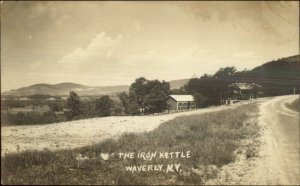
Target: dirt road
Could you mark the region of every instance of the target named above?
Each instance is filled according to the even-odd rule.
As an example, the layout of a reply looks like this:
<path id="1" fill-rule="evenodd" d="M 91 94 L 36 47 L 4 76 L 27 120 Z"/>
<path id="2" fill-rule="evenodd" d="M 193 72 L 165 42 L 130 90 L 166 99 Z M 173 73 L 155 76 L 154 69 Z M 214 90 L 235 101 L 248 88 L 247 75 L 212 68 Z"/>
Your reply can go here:
<path id="1" fill-rule="evenodd" d="M 256 184 L 289 184 L 296 185 L 300 184 L 300 178 L 299 133 L 299 113 L 289 109 L 286 105 L 299 97 L 299 95 L 293 95 L 291 96 L 283 96 L 277 97 L 267 102 L 261 103 L 261 114 L 260 123 L 265 129 L 263 144 L 261 147 L 260 156 L 264 158 L 258 161 L 257 167 L 254 170 L 254 175 L 253 180 L 255 180 Z"/>
<path id="2" fill-rule="evenodd" d="M 196 114 L 234 108 L 242 104 L 247 104 L 247 101 L 229 106 L 221 106 L 191 111 L 155 116 L 118 116 L 99 118 L 88 119 L 66 122 L 44 125 L 10 126 L 12 127 L 1 127 L 1 153 L 2 157 L 6 153 L 12 153 L 25 150 L 42 150 L 46 148 L 50 150 L 75 148 L 100 142 L 109 138 L 118 136 L 125 132 L 143 132 L 152 130 L 157 127 L 162 123 L 166 121 L 182 115 Z"/>
<path id="3" fill-rule="evenodd" d="M 236 161 L 222 167 L 220 171 L 219 176 L 215 179 L 209 180 L 207 184 L 214 184 L 212 185 L 220 184 L 251 185 L 300 185 L 299 140 L 299 113 L 289 109 L 286 105 L 290 103 L 299 97 L 299 95 L 293 95 L 289 96 L 283 96 L 275 97 L 267 101 L 260 103 L 260 115 L 257 121 L 261 127 L 260 136 L 256 139 L 251 139 L 246 141 L 246 145 L 242 146 L 240 150 L 244 152 L 236 155 Z M 247 158 L 245 152 L 249 145 L 257 149 L 257 157 Z"/>

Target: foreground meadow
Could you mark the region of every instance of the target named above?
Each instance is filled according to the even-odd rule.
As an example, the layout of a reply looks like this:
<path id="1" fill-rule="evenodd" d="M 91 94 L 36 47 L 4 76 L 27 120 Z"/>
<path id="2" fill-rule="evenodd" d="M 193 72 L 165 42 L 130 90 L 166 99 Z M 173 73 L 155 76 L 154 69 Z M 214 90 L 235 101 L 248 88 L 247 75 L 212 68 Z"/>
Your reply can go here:
<path id="1" fill-rule="evenodd" d="M 156 128 L 162 123 L 183 115 L 188 115 L 212 112 L 222 110 L 233 109 L 242 104 L 247 104 L 247 102 L 242 102 L 227 106 L 216 106 L 208 108 L 161 115 L 156 114 L 149 116 L 122 116 L 104 117 L 85 119 L 51 124 L 37 125 L 11 126 L 1 126 L 1 155 L 3 156 L 7 153 L 15 153 L 27 150 L 43 150 L 47 149 L 51 151 L 65 149 L 71 149 L 81 147 L 98 143 L 106 139 L 118 137 L 124 133 L 132 132 L 136 133 L 143 132 L 148 132 Z"/>
<path id="2" fill-rule="evenodd" d="M 217 176 L 220 167 L 234 161 L 237 153 L 240 146 L 243 140 L 252 139 L 257 137 L 259 128 L 256 121 L 258 114 L 258 105 L 256 103 L 239 106 L 234 109 L 217 111 L 217 112 L 198 114 L 186 116 L 180 116 L 162 124 L 157 128 L 149 132 L 139 133 L 127 133 L 123 134 L 118 138 L 113 138 L 106 140 L 101 143 L 74 149 L 51 151 L 47 150 L 39 151 L 26 151 L 7 155 L 1 159 L 2 167 L 2 184 L 9 184 L 119 184 L 203 184 L 208 180 Z M 185 157 L 177 158 L 174 157 L 162 158 L 155 157 L 151 159 L 135 158 L 120 158 L 118 153 L 131 153 L 137 154 L 143 152 L 152 152 L 163 153 L 178 152 L 185 153 Z M 160 170 L 159 168 L 153 169 L 157 165 L 179 165 L 171 171 Z M 255 156 L 255 151 L 249 147 L 244 153 L 249 158 Z M 145 165 L 136 171 L 129 170 L 127 166 L 134 166 Z M 150 165 L 154 166 L 151 169 L 143 170 Z"/>

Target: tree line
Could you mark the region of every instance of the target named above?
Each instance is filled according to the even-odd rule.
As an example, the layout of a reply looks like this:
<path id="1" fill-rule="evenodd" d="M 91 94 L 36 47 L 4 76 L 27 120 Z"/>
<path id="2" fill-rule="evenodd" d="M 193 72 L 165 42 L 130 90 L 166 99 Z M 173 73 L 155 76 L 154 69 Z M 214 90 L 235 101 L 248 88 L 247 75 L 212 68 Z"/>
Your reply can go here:
<path id="1" fill-rule="evenodd" d="M 164 81 L 154 80 L 148 80 L 143 77 L 137 79 L 131 84 L 128 92 L 122 92 L 117 95 L 118 99 L 113 99 L 108 95 L 103 95 L 98 98 L 91 100 L 83 100 L 80 95 L 73 91 L 69 93 L 69 98 L 65 101 L 61 100 L 53 102 L 45 102 L 43 96 L 35 96 L 33 101 L 22 102 L 22 105 L 19 105 L 18 101 L 6 101 L 10 109 L 14 106 L 21 107 L 30 106 L 31 103 L 34 106 L 40 106 L 44 104 L 48 105 L 51 110 L 43 113 L 31 112 L 20 112 L 16 114 L 8 113 L 1 113 L 1 125 L 15 125 L 38 124 L 45 124 L 59 122 L 82 119 L 97 117 L 132 115 L 141 115 L 161 112 L 167 109 L 167 105 L 166 100 L 170 93 L 170 84 Z"/>
<path id="2" fill-rule="evenodd" d="M 135 80 L 135 82 L 130 85 L 128 92 L 123 92 L 118 94 L 118 96 L 120 103 L 118 108 L 114 108 L 114 101 L 107 95 L 101 97 L 95 101 L 94 115 L 102 117 L 114 115 L 135 115 L 156 113 L 161 112 L 167 109 L 167 105 L 166 101 L 168 97 L 171 92 L 169 83 L 164 81 L 154 80 L 148 80 L 142 77 Z M 70 92 L 70 95 L 67 101 L 67 110 L 66 112 L 67 118 L 72 119 L 77 117 L 83 114 L 81 103 L 78 95 L 74 92 Z"/>
<path id="3" fill-rule="evenodd" d="M 242 71 L 238 72 L 234 66 L 229 67 L 220 68 L 214 75 L 205 74 L 198 78 L 193 78 L 188 81 L 188 83 L 179 89 L 172 90 L 172 94 L 188 94 L 193 95 L 195 101 L 198 108 L 207 107 L 213 105 L 221 105 L 220 99 L 229 98 L 230 94 L 228 87 L 230 83 L 235 82 L 234 77 L 238 74 L 246 73 L 246 69 Z"/>
<path id="4" fill-rule="evenodd" d="M 80 95 L 74 92 L 70 92 L 67 101 L 59 101 L 52 103 L 47 103 L 51 109 L 49 112 L 41 114 L 34 113 L 2 114 L 4 120 L 1 119 L 2 123 L 19 124 L 39 124 L 59 122 L 97 117 L 132 115 L 142 115 L 162 112 L 168 109 L 167 99 L 170 94 L 192 94 L 196 102 L 197 107 L 206 107 L 212 105 L 216 105 L 220 104 L 220 98 L 228 96 L 228 86 L 232 81 L 231 79 L 237 75 L 247 72 L 247 69 L 238 73 L 235 67 L 224 67 L 226 68 L 221 68 L 213 75 L 205 74 L 199 78 L 193 78 L 184 86 L 179 89 L 170 90 L 170 84 L 163 80 L 149 80 L 143 77 L 137 78 L 130 86 L 128 92 L 122 92 L 117 95 L 118 99 L 113 99 L 108 95 L 103 95 L 96 99 L 87 101 L 81 99 Z M 37 104 L 43 104 L 42 97 L 38 95 L 34 102 L 38 100 Z M 64 114 L 54 114 L 58 112 L 63 113 Z"/>
<path id="5" fill-rule="evenodd" d="M 221 104 L 220 100 L 231 96 L 228 87 L 231 83 L 238 82 L 243 82 L 256 83 L 262 86 L 264 91 L 264 96 L 274 96 L 278 95 L 291 94 L 293 90 L 292 88 L 296 87 L 296 93 L 299 93 L 299 75 L 300 69 L 294 67 L 299 67 L 299 56 L 297 57 L 282 59 L 265 64 L 250 71 L 246 69 L 239 71 L 233 66 L 229 67 L 221 68 L 213 75 L 205 74 L 198 78 L 191 78 L 188 83 L 179 89 L 170 90 L 170 85 L 168 82 L 156 80 L 148 80 L 143 77 L 137 78 L 130 86 L 128 92 L 122 92 L 117 95 L 118 100 L 112 99 L 109 95 L 104 95 L 92 101 L 83 101 L 75 92 L 71 92 L 66 102 L 61 100 L 53 103 L 47 103 L 51 109 L 49 112 L 41 114 L 35 113 L 22 113 L 14 114 L 6 113 L 1 113 L 1 124 L 42 124 L 96 117 L 128 115 L 141 115 L 145 114 L 158 113 L 168 109 L 167 103 L 167 99 L 170 94 L 188 94 L 193 95 L 198 108 Z M 6 102 L 12 107 L 23 107 L 28 106 L 29 102 L 19 102 L 10 101 Z M 47 97 L 40 95 L 34 97 L 33 105 L 41 105 L 45 103 L 41 100 Z M 63 115 L 55 114 L 58 112 L 63 112 Z"/>

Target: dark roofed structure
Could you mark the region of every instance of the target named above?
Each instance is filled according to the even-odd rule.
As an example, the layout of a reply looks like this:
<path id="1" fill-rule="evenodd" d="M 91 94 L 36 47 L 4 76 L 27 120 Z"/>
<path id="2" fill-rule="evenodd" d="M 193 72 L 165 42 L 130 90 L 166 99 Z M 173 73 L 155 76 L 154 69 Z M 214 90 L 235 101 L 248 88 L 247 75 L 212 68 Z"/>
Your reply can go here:
<path id="1" fill-rule="evenodd" d="M 259 97 L 259 95 L 263 94 L 262 88 L 263 87 L 259 85 L 254 83 L 233 83 L 229 85 L 229 89 L 232 95 L 232 98 L 238 100 L 242 100 L 255 98 Z"/>

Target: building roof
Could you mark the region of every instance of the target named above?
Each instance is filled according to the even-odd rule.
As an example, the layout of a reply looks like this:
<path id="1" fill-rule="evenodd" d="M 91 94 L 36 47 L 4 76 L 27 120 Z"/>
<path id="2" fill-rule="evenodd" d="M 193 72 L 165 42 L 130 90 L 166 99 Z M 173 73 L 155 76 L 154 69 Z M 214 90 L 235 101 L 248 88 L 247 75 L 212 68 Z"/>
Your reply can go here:
<path id="1" fill-rule="evenodd" d="M 194 99 L 192 95 L 170 95 L 170 97 L 177 101 L 194 101 Z"/>
<path id="2" fill-rule="evenodd" d="M 232 87 L 237 87 L 242 90 L 250 90 L 256 87 L 261 87 L 261 86 L 254 83 L 233 83 L 229 86 Z"/>
<path id="3" fill-rule="evenodd" d="M 24 97 L 26 98 L 21 98 L 18 100 L 30 100 L 32 99 L 28 98 Z"/>
<path id="4" fill-rule="evenodd" d="M 45 100 L 52 101 L 57 100 L 55 98 L 51 97 L 49 98 L 48 98 Z"/>
<path id="5" fill-rule="evenodd" d="M 252 86 L 255 86 L 261 88 L 263 87 L 255 83 L 251 83 Z"/>

